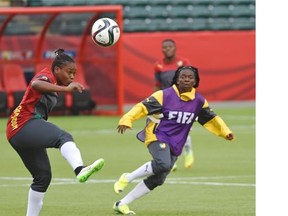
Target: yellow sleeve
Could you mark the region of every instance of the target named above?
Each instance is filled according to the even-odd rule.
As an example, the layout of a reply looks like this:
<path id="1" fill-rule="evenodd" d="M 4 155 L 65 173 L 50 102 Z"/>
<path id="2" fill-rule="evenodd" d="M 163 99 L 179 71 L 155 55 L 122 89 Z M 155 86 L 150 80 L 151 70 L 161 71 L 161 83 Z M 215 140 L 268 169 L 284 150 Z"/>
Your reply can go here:
<path id="1" fill-rule="evenodd" d="M 205 100 L 204 104 L 202 108 L 210 107 L 209 106 L 208 102 L 205 98 Z"/>
<path id="2" fill-rule="evenodd" d="M 119 121 L 119 125 L 124 125 L 128 127 L 132 128 L 132 122 L 142 117 L 146 116 L 150 113 L 158 109 L 161 109 L 163 98 L 163 91 L 161 90 L 152 94 L 152 95 L 141 102 L 138 103 L 134 106 L 124 115 L 123 115 Z"/>
<path id="3" fill-rule="evenodd" d="M 163 92 L 164 91 L 160 90 L 155 92 L 150 96 L 153 96 L 159 103 L 160 104 L 162 105 L 163 103 Z"/>
<path id="4" fill-rule="evenodd" d="M 132 122 L 138 119 L 147 115 L 148 113 L 148 112 L 146 108 L 143 104 L 142 101 L 134 106 L 124 115 L 123 115 L 119 121 L 119 125 L 124 125 L 129 127 L 132 128 Z"/>
<path id="5" fill-rule="evenodd" d="M 218 136 L 225 138 L 228 134 L 232 133 L 232 132 L 228 127 L 224 121 L 223 121 L 221 117 L 217 116 L 214 117 L 214 118 L 204 124 L 203 127 L 205 128 L 212 133 Z"/>

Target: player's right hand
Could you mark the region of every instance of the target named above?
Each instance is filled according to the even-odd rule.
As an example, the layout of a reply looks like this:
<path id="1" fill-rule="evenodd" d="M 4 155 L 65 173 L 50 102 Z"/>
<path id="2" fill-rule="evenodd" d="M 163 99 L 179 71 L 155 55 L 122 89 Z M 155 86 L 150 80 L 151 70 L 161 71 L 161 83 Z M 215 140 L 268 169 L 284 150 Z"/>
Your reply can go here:
<path id="1" fill-rule="evenodd" d="M 129 129 L 131 128 L 125 125 L 118 125 L 117 130 L 119 131 L 117 132 L 123 134 L 126 130 L 128 127 Z"/>
<path id="2" fill-rule="evenodd" d="M 82 93 L 83 89 L 84 91 L 84 86 L 81 84 L 77 82 L 71 82 L 67 87 L 69 92 L 78 91 L 80 93 Z"/>

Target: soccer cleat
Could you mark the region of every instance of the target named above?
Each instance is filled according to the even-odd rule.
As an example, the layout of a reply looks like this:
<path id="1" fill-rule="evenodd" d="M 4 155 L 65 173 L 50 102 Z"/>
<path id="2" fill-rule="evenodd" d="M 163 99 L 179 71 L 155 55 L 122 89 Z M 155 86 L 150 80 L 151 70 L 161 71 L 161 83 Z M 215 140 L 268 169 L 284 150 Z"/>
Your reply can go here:
<path id="1" fill-rule="evenodd" d="M 175 163 L 172 168 L 171 171 L 173 172 L 177 170 L 177 166 L 176 163 Z"/>
<path id="2" fill-rule="evenodd" d="M 119 205 L 120 201 L 116 202 L 115 202 L 113 206 L 113 208 L 117 213 L 125 215 L 133 215 L 137 214 L 135 212 L 130 210 L 128 206 L 129 205 L 123 205 L 121 206 Z"/>
<path id="3" fill-rule="evenodd" d="M 96 172 L 102 169 L 102 168 L 104 164 L 104 159 L 99 159 L 97 160 L 93 163 L 90 165 L 83 168 L 77 176 L 78 181 L 82 183 L 86 182 L 91 175 Z"/>
<path id="4" fill-rule="evenodd" d="M 129 183 L 126 177 L 126 175 L 129 173 L 123 173 L 117 182 L 115 182 L 114 186 L 114 190 L 116 194 L 118 194 L 124 190 L 128 184 Z"/>
<path id="5" fill-rule="evenodd" d="M 184 167 L 187 168 L 191 168 L 193 165 L 194 161 L 194 157 L 193 152 L 188 152 L 190 153 L 185 153 L 185 158 Z"/>

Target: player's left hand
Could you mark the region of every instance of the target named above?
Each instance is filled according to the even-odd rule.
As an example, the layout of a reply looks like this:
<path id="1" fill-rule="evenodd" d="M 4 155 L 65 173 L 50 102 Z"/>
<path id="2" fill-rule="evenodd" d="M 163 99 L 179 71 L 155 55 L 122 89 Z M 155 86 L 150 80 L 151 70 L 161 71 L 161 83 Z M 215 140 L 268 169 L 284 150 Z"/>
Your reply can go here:
<path id="1" fill-rule="evenodd" d="M 234 134 L 232 133 L 229 134 L 225 136 L 227 137 L 224 137 L 228 140 L 234 140 L 235 138 Z"/>

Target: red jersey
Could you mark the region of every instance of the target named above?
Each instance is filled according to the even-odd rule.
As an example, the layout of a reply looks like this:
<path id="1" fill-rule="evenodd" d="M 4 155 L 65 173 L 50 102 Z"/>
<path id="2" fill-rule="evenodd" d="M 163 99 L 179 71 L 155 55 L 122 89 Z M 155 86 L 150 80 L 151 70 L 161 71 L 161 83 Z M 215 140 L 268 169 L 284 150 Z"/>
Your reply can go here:
<path id="1" fill-rule="evenodd" d="M 48 114 L 53 108 L 57 103 L 58 94 L 55 92 L 45 93 L 41 93 L 32 88 L 31 84 L 36 79 L 52 83 L 56 85 L 56 80 L 52 72 L 45 68 L 39 72 L 33 77 L 26 90 L 22 100 L 12 113 L 9 118 L 7 123 L 6 134 L 8 140 L 10 140 L 30 119 L 35 118 L 42 118 L 46 120 L 48 119 Z"/>
<path id="2" fill-rule="evenodd" d="M 166 63 L 168 62 L 165 62 L 164 58 L 156 62 L 154 66 L 154 71 L 155 85 L 161 89 L 167 88 L 171 86 L 171 82 L 176 70 L 177 70 L 178 67 L 183 66 L 190 65 L 190 61 L 188 59 L 180 57 L 175 57 L 175 58 L 172 62 Z"/>

